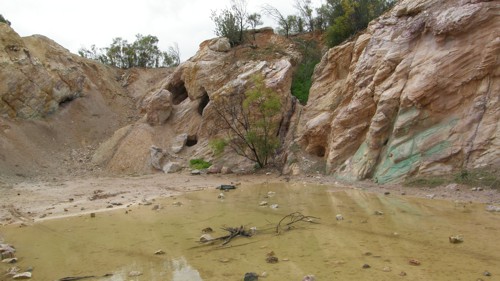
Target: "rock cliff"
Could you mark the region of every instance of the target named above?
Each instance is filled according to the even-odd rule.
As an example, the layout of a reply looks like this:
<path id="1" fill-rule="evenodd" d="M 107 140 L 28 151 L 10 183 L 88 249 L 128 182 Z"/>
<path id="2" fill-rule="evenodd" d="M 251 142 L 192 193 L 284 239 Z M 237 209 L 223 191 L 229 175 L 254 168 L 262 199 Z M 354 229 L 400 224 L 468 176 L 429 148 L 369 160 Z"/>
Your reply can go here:
<path id="1" fill-rule="evenodd" d="M 307 153 L 326 162 L 326 171 L 347 179 L 358 180 L 371 178 L 380 183 L 386 183 L 410 175 L 443 174 L 458 170 L 489 166 L 499 167 L 500 161 L 500 135 L 499 130 L 500 108 L 500 69 L 499 65 L 500 43 L 500 5 L 498 1 L 459 0 L 448 1 L 434 0 L 405 0 L 398 3 L 394 9 L 370 24 L 367 30 L 353 41 L 328 50 L 315 70 L 308 104 L 304 107 L 295 136 L 296 140 Z"/>

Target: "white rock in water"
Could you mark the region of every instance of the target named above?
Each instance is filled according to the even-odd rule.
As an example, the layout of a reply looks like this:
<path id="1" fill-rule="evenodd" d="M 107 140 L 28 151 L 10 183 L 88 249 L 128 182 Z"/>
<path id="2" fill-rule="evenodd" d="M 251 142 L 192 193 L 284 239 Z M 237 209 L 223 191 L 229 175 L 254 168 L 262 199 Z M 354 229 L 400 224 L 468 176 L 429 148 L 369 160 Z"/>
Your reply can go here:
<path id="1" fill-rule="evenodd" d="M 130 272 L 129 272 L 128 276 L 130 277 L 134 277 L 141 276 L 142 274 L 142 272 L 138 271 L 132 271 Z"/>
<path id="2" fill-rule="evenodd" d="M 337 221 L 344 220 L 344 217 L 340 214 L 338 214 L 337 213 L 336 218 Z"/>
<path id="3" fill-rule="evenodd" d="M 279 208 L 279 205 L 277 204 L 272 204 L 270 207 L 270 208 L 275 209 Z"/>
<path id="4" fill-rule="evenodd" d="M 486 209 L 487 211 L 492 212 L 500 212 L 500 206 L 488 205 L 487 204 Z"/>
<path id="5" fill-rule="evenodd" d="M 32 273 L 30 272 L 22 272 L 24 273 L 20 273 L 13 276 L 13 279 L 17 280 L 22 279 L 30 279 L 32 277 Z"/>

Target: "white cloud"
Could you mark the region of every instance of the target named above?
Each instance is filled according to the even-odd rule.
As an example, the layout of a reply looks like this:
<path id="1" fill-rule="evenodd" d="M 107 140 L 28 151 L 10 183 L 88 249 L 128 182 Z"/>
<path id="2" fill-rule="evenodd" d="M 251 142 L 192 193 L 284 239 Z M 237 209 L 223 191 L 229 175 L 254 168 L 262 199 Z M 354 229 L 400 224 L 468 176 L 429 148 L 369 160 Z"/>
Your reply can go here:
<path id="1" fill-rule="evenodd" d="M 113 38 L 122 37 L 130 42 L 135 40 L 135 35 L 139 33 L 145 35 L 150 34 L 158 37 L 160 48 L 165 50 L 175 42 L 179 45 L 182 59 L 185 60 L 194 55 L 202 41 L 215 37 L 214 32 L 215 27 L 210 18 L 211 11 L 220 9 L 229 6 L 229 0 L 144 0 L 140 1 L 126 0 L 88 0 L 84 1 L 70 0 L 0 0 L 1 12 L 6 19 L 12 22 L 12 28 L 22 36 L 37 34 L 45 35 L 75 53 L 82 47 L 88 48 L 93 44 L 99 47 L 109 46 Z M 249 12 L 260 12 L 260 8 L 264 3 L 269 3 L 280 10 L 284 14 L 291 14 L 296 13 L 291 0 L 247 0 Z M 264 19 L 265 26 L 275 26 L 274 22 L 268 19 Z M 320 0 L 315 0 L 313 6 L 319 6 Z"/>

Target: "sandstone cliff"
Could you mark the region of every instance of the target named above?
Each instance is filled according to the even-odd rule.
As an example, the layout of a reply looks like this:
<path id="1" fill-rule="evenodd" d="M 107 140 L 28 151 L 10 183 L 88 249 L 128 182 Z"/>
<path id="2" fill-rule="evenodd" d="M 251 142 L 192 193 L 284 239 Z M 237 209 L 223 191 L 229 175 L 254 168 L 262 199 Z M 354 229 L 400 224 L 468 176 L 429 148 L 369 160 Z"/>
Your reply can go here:
<path id="1" fill-rule="evenodd" d="M 301 114 L 300 121 L 296 134 L 296 140 L 307 153 L 326 162 L 326 171 L 348 179 L 364 179 L 371 178 L 380 183 L 392 181 L 409 175 L 442 174 L 458 170 L 489 166 L 499 167 L 500 161 L 499 105 L 500 91 L 500 70 L 499 65 L 500 43 L 500 5 L 498 1 L 459 0 L 406 0 L 399 3 L 393 10 L 371 23 L 366 32 L 358 36 L 355 40 L 329 50 L 315 70 L 309 101 Z M 304 163 L 290 164 L 298 155 L 289 155 L 288 169 L 300 166 L 305 169 Z"/>

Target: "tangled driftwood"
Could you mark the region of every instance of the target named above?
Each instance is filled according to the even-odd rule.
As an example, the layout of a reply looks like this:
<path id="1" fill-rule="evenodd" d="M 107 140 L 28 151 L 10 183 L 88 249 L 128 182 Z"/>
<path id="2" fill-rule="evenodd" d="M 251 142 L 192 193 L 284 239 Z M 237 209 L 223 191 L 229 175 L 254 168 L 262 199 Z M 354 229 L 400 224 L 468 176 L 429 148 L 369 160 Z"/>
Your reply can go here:
<path id="1" fill-rule="evenodd" d="M 290 230 L 293 226 L 292 225 L 298 222 L 302 221 L 312 223 L 318 223 L 314 220 L 318 220 L 321 219 L 313 216 L 306 216 L 299 212 L 295 212 L 290 214 L 289 214 L 282 218 L 279 222 L 276 227 L 276 233 L 279 234 L 284 230 L 286 231 Z"/>

